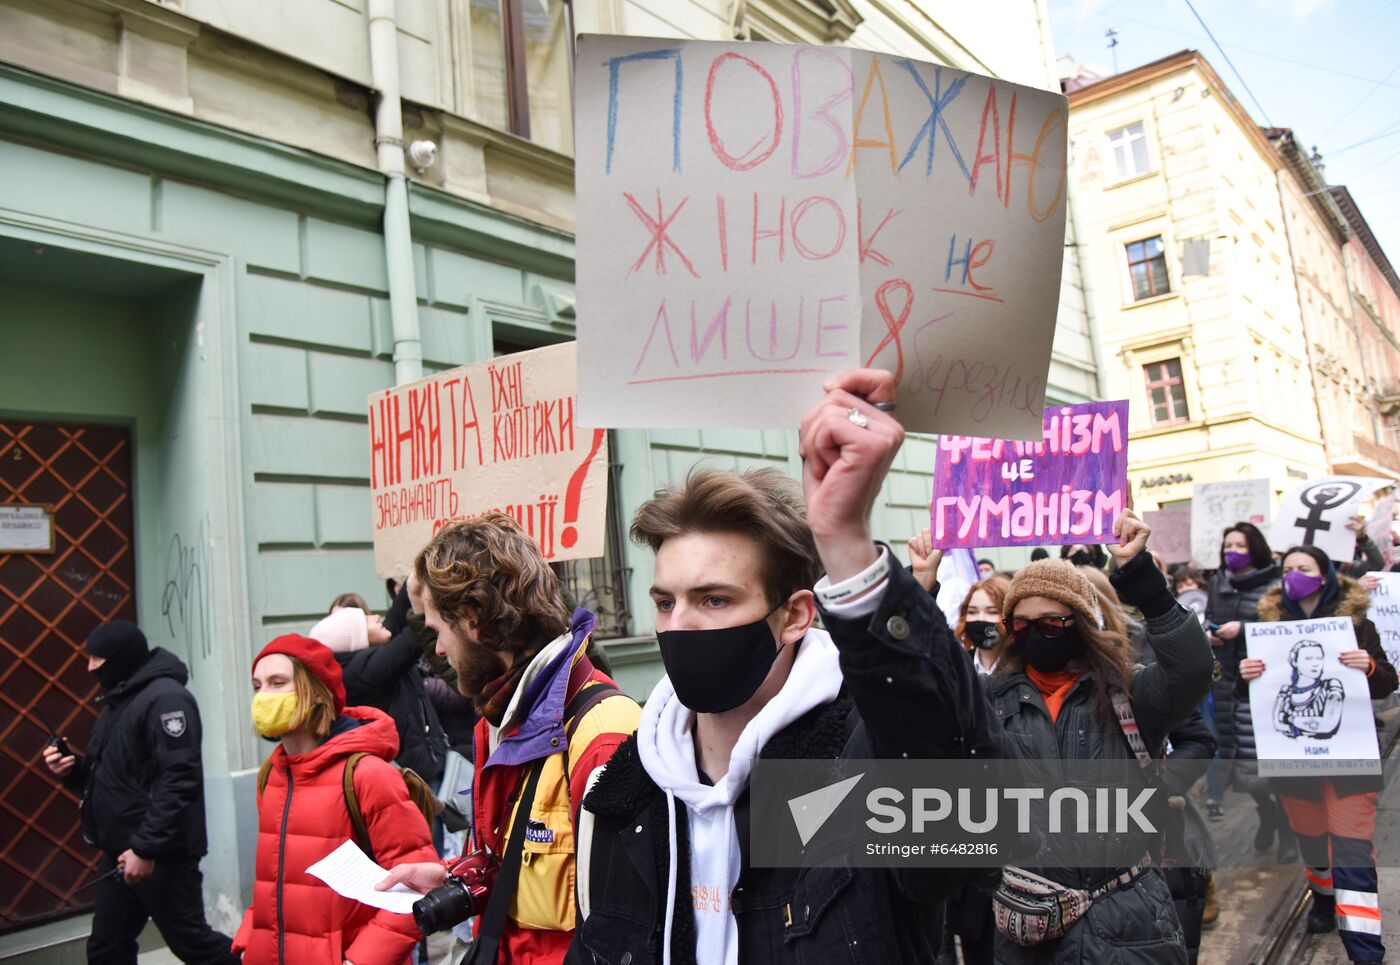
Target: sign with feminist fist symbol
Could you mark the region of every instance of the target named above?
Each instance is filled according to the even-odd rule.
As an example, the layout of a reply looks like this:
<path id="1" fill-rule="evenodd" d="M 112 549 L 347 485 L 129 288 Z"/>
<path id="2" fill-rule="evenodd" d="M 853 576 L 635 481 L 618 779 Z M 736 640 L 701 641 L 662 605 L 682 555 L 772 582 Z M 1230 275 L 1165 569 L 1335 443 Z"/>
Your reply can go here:
<path id="1" fill-rule="evenodd" d="M 1059 297 L 1065 214 L 1067 105 L 1062 95 L 901 57 L 843 48 L 582 35 L 575 60 L 579 419 L 592 426 L 652 428 L 719 427 L 790 428 L 798 423 L 834 372 L 861 366 L 884 368 L 896 377 L 898 417 L 907 429 L 1016 440 L 1038 440 Z"/>
<path id="2" fill-rule="evenodd" d="M 1338 476 L 1309 481 L 1285 496 L 1275 517 L 1269 540 L 1272 548 L 1280 552 L 1297 545 L 1314 546 L 1326 553 L 1333 561 L 1350 562 L 1354 557 L 1356 534 L 1346 525 L 1352 517 L 1358 514 L 1362 500 L 1380 487 L 1391 484 L 1388 480 L 1378 478 Z"/>

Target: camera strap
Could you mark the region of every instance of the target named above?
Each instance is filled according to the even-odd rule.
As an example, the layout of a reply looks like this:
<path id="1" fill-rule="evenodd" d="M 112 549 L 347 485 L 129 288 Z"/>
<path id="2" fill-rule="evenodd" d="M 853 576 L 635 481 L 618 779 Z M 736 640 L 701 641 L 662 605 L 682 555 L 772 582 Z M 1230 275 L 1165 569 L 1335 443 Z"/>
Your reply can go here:
<path id="1" fill-rule="evenodd" d="M 517 803 L 515 814 L 504 848 L 504 859 L 495 879 L 486 908 L 481 917 L 475 940 L 465 961 L 465 965 L 496 965 L 500 941 L 517 884 L 522 863 L 526 826 L 545 760 L 535 761 Z"/>

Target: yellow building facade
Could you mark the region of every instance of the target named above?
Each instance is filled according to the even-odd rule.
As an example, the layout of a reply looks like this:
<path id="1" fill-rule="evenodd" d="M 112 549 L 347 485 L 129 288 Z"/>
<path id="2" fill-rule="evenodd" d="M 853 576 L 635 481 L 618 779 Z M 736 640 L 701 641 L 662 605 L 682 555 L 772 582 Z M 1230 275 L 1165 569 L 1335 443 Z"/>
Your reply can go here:
<path id="1" fill-rule="evenodd" d="M 1180 505 L 1190 500 L 1195 483 L 1268 477 L 1276 496 L 1329 469 L 1302 308 L 1309 303 L 1321 319 L 1347 302 L 1338 238 L 1319 246 L 1330 253 L 1308 275 L 1308 292 L 1301 298 L 1281 183 L 1292 178 L 1277 149 L 1242 109 L 1206 60 L 1193 50 L 1184 52 L 1107 79 L 1071 79 L 1066 85 L 1070 96 L 1071 178 L 1076 189 L 1075 227 L 1090 312 L 1101 343 L 1102 397 L 1129 399 L 1132 426 L 1129 473 L 1139 510 Z M 1299 226 L 1312 199 L 1290 186 L 1287 201 Z M 1313 226 L 1310 209 L 1308 230 L 1321 233 L 1337 225 Z"/>

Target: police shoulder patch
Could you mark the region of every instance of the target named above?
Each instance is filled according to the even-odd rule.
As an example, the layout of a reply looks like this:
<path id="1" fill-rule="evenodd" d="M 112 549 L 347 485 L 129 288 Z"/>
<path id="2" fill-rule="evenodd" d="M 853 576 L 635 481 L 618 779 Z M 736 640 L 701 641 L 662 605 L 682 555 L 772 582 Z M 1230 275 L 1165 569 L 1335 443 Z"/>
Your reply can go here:
<path id="1" fill-rule="evenodd" d="M 172 738 L 179 738 L 185 734 L 187 725 L 185 712 L 183 710 L 160 714 L 161 725 L 164 732 Z"/>

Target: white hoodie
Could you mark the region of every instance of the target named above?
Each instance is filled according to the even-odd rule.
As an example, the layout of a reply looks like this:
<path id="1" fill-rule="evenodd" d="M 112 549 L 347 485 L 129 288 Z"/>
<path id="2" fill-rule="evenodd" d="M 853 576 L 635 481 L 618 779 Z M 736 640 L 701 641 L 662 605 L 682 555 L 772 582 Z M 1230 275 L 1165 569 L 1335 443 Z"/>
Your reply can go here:
<path id="1" fill-rule="evenodd" d="M 680 703 L 668 678 L 663 677 L 647 700 L 638 729 L 639 754 L 645 770 L 668 797 L 670 870 L 667 888 L 663 961 L 669 965 L 676 902 L 688 899 L 677 895 L 677 834 L 673 799 L 679 799 L 686 808 L 690 831 L 691 900 L 696 919 L 696 958 L 698 965 L 738 965 L 738 928 L 728 899 L 739 878 L 741 859 L 733 806 L 748 782 L 751 765 L 771 737 L 809 711 L 835 699 L 842 684 L 837 649 L 826 630 L 809 629 L 801 642 L 789 677 L 781 690 L 745 727 L 733 748 L 726 776 L 714 787 L 700 782 L 693 743 L 694 713 Z"/>

